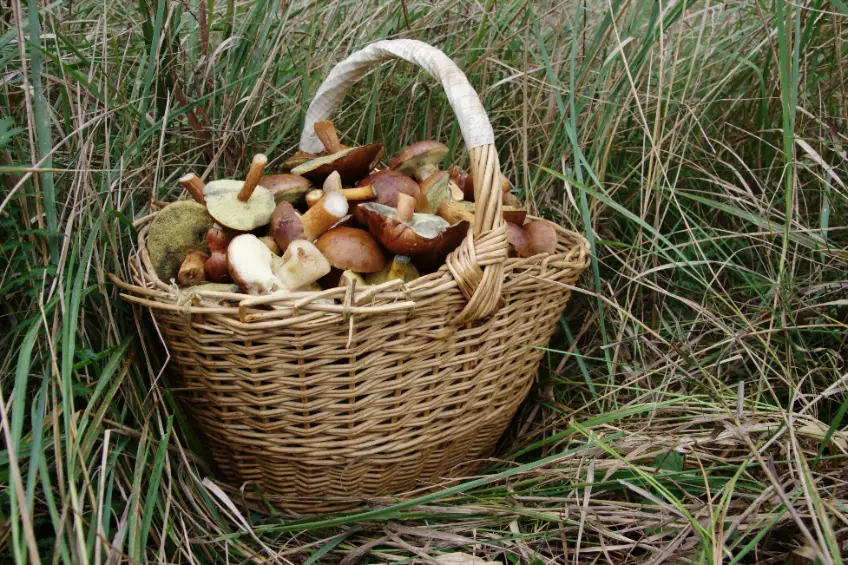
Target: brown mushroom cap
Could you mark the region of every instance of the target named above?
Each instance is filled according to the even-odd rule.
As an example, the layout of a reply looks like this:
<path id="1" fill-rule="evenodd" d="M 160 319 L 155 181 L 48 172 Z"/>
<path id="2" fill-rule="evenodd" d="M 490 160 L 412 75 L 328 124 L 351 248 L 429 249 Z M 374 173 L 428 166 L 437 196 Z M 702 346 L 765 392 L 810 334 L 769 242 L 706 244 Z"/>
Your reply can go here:
<path id="1" fill-rule="evenodd" d="M 557 235 L 556 230 L 552 224 L 545 220 L 533 220 L 522 226 L 532 247 L 534 254 L 545 253 L 555 253 L 557 244 Z"/>
<path id="2" fill-rule="evenodd" d="M 395 171 L 387 170 L 383 170 L 374 173 L 358 182 L 356 186 L 360 186 L 372 185 L 376 194 L 375 202 L 386 206 L 397 207 L 397 193 L 403 193 L 417 199 L 420 193 L 420 188 L 417 182 L 405 174 Z"/>
<path id="3" fill-rule="evenodd" d="M 284 169 L 290 170 L 303 164 L 309 161 L 321 156 L 321 154 L 316 154 L 308 153 L 298 150 L 293 156 L 286 160 L 283 164 Z"/>
<path id="4" fill-rule="evenodd" d="M 447 146 L 437 141 L 428 140 L 411 144 L 398 153 L 389 163 L 389 168 L 413 176 L 422 180 L 427 175 L 423 175 L 419 178 L 416 173 L 422 169 L 426 169 L 435 167 L 443 161 L 449 150 Z"/>
<path id="5" fill-rule="evenodd" d="M 205 251 L 209 249 L 206 243 L 206 234 L 214 223 L 205 206 L 194 201 L 178 201 L 169 205 L 156 214 L 148 229 L 146 247 L 150 261 L 159 278 L 166 282 L 178 275 L 179 268 L 188 252 L 195 250 Z"/>
<path id="6" fill-rule="evenodd" d="M 508 238 L 510 249 L 510 256 L 514 256 L 516 255 L 523 258 L 529 257 L 535 254 L 531 245 L 530 241 L 522 227 L 511 222 L 507 222 Z"/>
<path id="7" fill-rule="evenodd" d="M 293 168 L 292 173 L 304 176 L 316 184 L 322 184 L 327 177 L 334 171 L 338 171 L 341 177 L 342 183 L 348 185 L 352 184 L 367 176 L 382 156 L 383 145 L 379 143 L 374 143 L 363 146 L 345 149 L 339 152 L 313 159 Z"/>
<path id="8" fill-rule="evenodd" d="M 326 232 L 314 243 L 333 267 L 343 271 L 348 270 L 360 273 L 370 273 L 379 271 L 386 265 L 386 259 L 377 241 L 366 230 L 348 227 L 337 227 Z"/>
<path id="9" fill-rule="evenodd" d="M 390 252 L 403 255 L 415 255 L 440 252 L 455 241 L 458 233 L 464 236 L 468 226 L 467 222 L 461 222 L 451 225 L 441 217 L 429 214 L 414 214 L 409 223 L 404 223 L 395 219 L 396 209 L 377 203 L 364 203 L 359 205 L 367 220 L 370 231 L 383 245 Z M 458 237 L 460 243 L 463 237 Z"/>
<path id="10" fill-rule="evenodd" d="M 304 196 L 312 186 L 312 183 L 306 178 L 302 176 L 293 174 L 274 174 L 261 176 L 259 183 L 271 193 L 277 205 L 284 200 L 295 204 L 303 200 Z"/>

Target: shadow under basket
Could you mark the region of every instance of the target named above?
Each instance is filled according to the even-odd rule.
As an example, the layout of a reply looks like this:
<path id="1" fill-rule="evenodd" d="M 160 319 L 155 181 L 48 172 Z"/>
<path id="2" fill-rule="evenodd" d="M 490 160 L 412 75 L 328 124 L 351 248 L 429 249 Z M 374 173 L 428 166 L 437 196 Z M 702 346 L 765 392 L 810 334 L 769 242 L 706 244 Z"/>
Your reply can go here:
<path id="1" fill-rule="evenodd" d="M 589 246 L 582 236 L 558 227 L 557 251 L 523 259 L 507 258 L 506 228 L 500 216 L 499 165 L 493 143 L 472 146 L 463 128 L 473 173 L 478 211 L 491 202 L 496 213 L 481 221 L 439 271 L 410 282 L 392 281 L 376 286 L 335 288 L 320 292 L 278 293 L 262 297 L 182 289 L 157 279 L 144 245 L 151 216 L 140 221 L 139 250 L 129 261 L 130 283 L 113 276 L 125 299 L 148 307 L 161 330 L 182 382 L 179 390 L 226 481 L 233 487 L 262 493 L 279 508 L 307 514 L 347 508 L 369 498 L 406 492 L 474 472 L 479 461 L 489 455 L 530 389 L 542 357 L 570 295 L 569 288 L 589 265 Z M 306 130 L 329 113 L 324 86 L 353 59 L 356 70 L 392 56 L 420 63 L 446 86 L 441 52 L 415 40 L 379 41 L 341 63 L 330 75 L 307 113 Z M 315 151 L 305 131 L 300 149 Z M 450 100 L 463 124 L 457 102 Z M 450 89 L 458 90 L 453 74 Z"/>

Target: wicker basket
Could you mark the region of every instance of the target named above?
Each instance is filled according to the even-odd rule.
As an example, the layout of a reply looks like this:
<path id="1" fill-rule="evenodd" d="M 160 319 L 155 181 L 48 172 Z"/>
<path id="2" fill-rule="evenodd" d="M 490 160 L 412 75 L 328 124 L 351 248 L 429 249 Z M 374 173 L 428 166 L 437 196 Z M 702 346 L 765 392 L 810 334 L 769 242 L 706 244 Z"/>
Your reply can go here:
<path id="1" fill-rule="evenodd" d="M 148 217 L 140 220 L 139 250 L 129 264 L 132 284 L 112 276 L 126 300 L 149 307 L 183 378 L 180 389 L 225 479 L 234 486 L 249 482 L 279 507 L 307 513 L 343 508 L 370 497 L 408 491 L 449 477 L 474 472 L 475 462 L 489 454 L 532 385 L 539 361 L 570 295 L 568 288 L 589 265 L 589 248 L 581 235 L 558 228 L 558 251 L 525 259 L 507 258 L 506 227 L 502 219 L 499 164 L 491 127 L 477 96 L 460 69 L 438 49 L 414 40 L 379 41 L 349 57 L 332 70 L 310 106 L 300 148 L 314 153 L 323 148 L 312 133 L 312 123 L 327 118 L 349 87 L 372 64 L 395 56 L 420 65 L 441 82 L 459 121 L 470 155 L 478 213 L 473 231 L 439 271 L 406 284 L 394 280 L 378 286 L 255 296 L 181 290 L 156 278 L 145 249 Z"/>

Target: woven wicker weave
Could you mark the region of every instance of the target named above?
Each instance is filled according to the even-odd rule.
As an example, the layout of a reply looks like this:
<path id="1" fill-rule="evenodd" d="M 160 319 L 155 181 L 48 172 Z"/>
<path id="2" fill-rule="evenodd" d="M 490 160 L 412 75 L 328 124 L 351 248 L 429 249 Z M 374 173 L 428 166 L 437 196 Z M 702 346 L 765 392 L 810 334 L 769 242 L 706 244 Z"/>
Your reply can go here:
<path id="1" fill-rule="evenodd" d="M 178 289 L 157 279 L 144 247 L 149 217 L 140 220 L 139 253 L 130 260 L 131 284 L 113 276 L 125 299 L 150 308 L 179 369 L 181 391 L 225 479 L 234 486 L 250 481 L 282 508 L 309 513 L 343 508 L 371 496 L 402 492 L 474 470 L 476 461 L 490 453 L 532 384 L 541 357 L 570 295 L 568 288 L 589 265 L 589 247 L 580 235 L 558 228 L 558 251 L 525 259 L 507 259 L 506 225 L 502 222 L 498 158 L 493 144 L 469 147 L 478 211 L 473 233 L 439 271 L 406 284 L 395 280 L 379 286 L 253 296 Z M 379 56 L 364 57 L 360 51 L 341 64 L 361 68 L 392 55 L 415 61 L 441 52 L 422 43 L 402 40 L 378 42 Z M 307 114 L 307 126 L 330 111 L 319 104 L 332 73 Z M 352 78 L 347 77 L 330 90 L 339 101 Z M 443 70 L 424 67 L 443 81 Z M 305 134 L 300 148 L 310 148 Z M 455 109 L 463 101 L 449 98 Z M 457 81 L 453 65 L 450 84 Z M 407 56 L 411 43 L 416 57 Z"/>

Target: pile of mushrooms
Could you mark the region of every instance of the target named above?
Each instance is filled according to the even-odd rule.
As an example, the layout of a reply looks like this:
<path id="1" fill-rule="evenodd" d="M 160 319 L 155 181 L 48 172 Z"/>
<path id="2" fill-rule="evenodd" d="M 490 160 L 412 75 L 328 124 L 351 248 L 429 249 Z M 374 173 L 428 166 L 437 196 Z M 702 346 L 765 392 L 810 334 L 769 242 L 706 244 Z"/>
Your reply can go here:
<path id="1" fill-rule="evenodd" d="M 284 163 L 285 172 L 264 174 L 268 160 L 264 154 L 255 154 L 245 180 L 217 180 L 206 184 L 192 172 L 178 179 L 194 200 L 170 203 L 152 220 L 147 237 L 147 254 L 160 280 L 186 287 L 201 285 L 233 285 L 246 293 L 258 295 L 281 291 L 309 291 L 349 285 L 376 285 L 395 280 L 409 281 L 438 269 L 467 234 L 475 215 L 473 178 L 456 167 L 440 170 L 449 148 L 438 141 L 419 141 L 405 148 L 382 166 L 383 146 L 377 142 L 362 146 L 343 146 L 331 121 L 317 122 L 314 130 L 326 149 L 318 155 L 298 152 Z M 523 258 L 556 251 L 557 237 L 553 225 L 543 220 L 528 220 L 505 177 L 500 178 L 511 256 Z"/>

